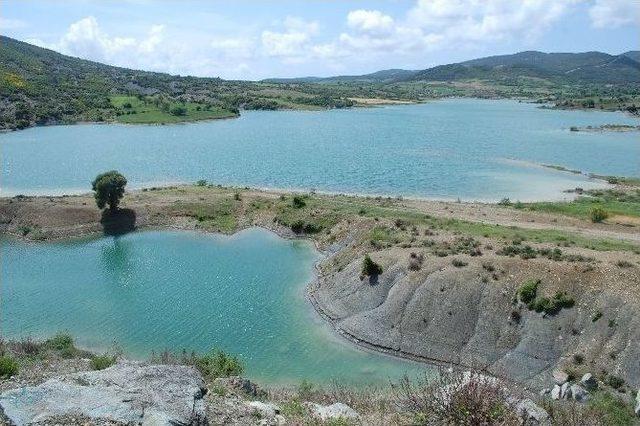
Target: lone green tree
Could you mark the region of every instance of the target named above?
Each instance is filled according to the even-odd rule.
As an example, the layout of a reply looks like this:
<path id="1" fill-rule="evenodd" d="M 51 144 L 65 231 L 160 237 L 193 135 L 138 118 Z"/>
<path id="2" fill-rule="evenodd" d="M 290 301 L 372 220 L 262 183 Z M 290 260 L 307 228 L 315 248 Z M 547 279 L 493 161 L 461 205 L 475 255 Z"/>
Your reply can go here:
<path id="1" fill-rule="evenodd" d="M 92 182 L 92 187 L 97 206 L 102 210 L 107 204 L 110 210 L 114 211 L 117 210 L 119 203 L 124 194 L 125 188 L 127 181 L 125 177 L 117 171 L 113 170 L 98 175 Z"/>

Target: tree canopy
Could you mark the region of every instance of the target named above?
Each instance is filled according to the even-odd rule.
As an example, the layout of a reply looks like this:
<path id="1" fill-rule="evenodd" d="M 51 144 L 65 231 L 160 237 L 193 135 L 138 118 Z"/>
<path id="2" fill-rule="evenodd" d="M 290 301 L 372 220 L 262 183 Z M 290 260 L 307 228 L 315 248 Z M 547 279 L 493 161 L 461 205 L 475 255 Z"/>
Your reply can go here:
<path id="1" fill-rule="evenodd" d="M 98 175 L 92 182 L 92 188 L 95 193 L 94 195 L 98 208 L 103 209 L 107 204 L 110 210 L 116 210 L 120 201 L 124 194 L 125 188 L 127 181 L 125 177 L 117 171 L 113 170 Z"/>

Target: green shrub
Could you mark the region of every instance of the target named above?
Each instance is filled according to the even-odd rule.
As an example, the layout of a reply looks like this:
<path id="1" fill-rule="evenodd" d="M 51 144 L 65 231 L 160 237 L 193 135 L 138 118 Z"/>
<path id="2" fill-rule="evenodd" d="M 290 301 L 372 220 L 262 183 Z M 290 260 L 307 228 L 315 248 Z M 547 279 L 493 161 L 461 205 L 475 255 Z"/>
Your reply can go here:
<path id="1" fill-rule="evenodd" d="M 364 257 L 362 269 L 362 274 L 368 276 L 375 276 L 380 274 L 383 272 L 383 268 L 378 264 L 372 260 L 368 254 Z"/>
<path id="2" fill-rule="evenodd" d="M 452 265 L 459 268 L 462 267 L 467 266 L 468 264 L 468 263 L 458 259 L 453 259 L 452 261 Z"/>
<path id="3" fill-rule="evenodd" d="M 228 354 L 223 351 L 215 349 L 208 354 L 195 357 L 194 363 L 197 369 L 208 379 L 214 379 L 220 377 L 226 377 L 240 375 L 244 370 L 244 366 L 238 357 Z"/>
<path id="4" fill-rule="evenodd" d="M 306 202 L 304 200 L 302 196 L 294 196 L 292 200 L 293 207 L 298 208 L 302 208 L 306 206 Z"/>
<path id="5" fill-rule="evenodd" d="M 61 351 L 70 349 L 74 347 L 74 342 L 73 338 L 70 334 L 66 333 L 59 333 L 45 341 L 45 346 L 50 349 Z"/>
<path id="6" fill-rule="evenodd" d="M 591 317 L 592 322 L 597 322 L 603 315 L 604 314 L 600 311 L 598 311 Z"/>
<path id="7" fill-rule="evenodd" d="M 551 298 L 543 297 L 534 299 L 534 300 L 528 303 L 528 308 L 537 312 L 544 312 L 549 315 L 554 315 L 564 308 L 570 308 L 574 306 L 575 302 L 572 298 L 568 297 L 566 293 L 562 292 L 558 292 Z"/>
<path id="8" fill-rule="evenodd" d="M 0 355 L 0 378 L 8 378 L 17 374 L 19 369 L 17 361 L 11 357 L 7 355 Z"/>
<path id="9" fill-rule="evenodd" d="M 108 354 L 101 355 L 97 355 L 91 358 L 90 365 L 93 370 L 102 370 L 108 368 L 116 363 L 116 357 Z"/>
<path id="10" fill-rule="evenodd" d="M 614 375 L 608 375 L 605 381 L 606 384 L 615 389 L 619 389 L 621 387 L 625 384 L 625 380 L 621 378 Z"/>
<path id="11" fill-rule="evenodd" d="M 522 302 L 528 304 L 534 301 L 537 293 L 537 289 L 540 282 L 540 280 L 528 280 L 519 288 L 518 293 Z"/>
<path id="12" fill-rule="evenodd" d="M 176 106 L 170 109 L 170 114 L 176 116 L 186 116 L 187 112 L 187 110 L 185 107 L 181 106 Z"/>
<path id="13" fill-rule="evenodd" d="M 601 207 L 595 207 L 590 210 L 589 214 L 592 222 L 597 223 L 603 222 L 603 221 L 609 217 L 609 214 L 606 210 Z"/>
<path id="14" fill-rule="evenodd" d="M 47 340 L 46 340 L 44 344 L 45 348 L 52 350 L 57 351 L 61 357 L 66 358 L 73 358 L 78 354 L 78 350 L 75 348 L 74 343 L 72 336 L 66 333 L 60 333 Z"/>
<path id="15" fill-rule="evenodd" d="M 196 182 L 196 186 L 203 187 L 207 186 L 207 180 L 201 179 Z"/>
<path id="16" fill-rule="evenodd" d="M 633 267 L 633 265 L 632 263 L 625 260 L 618 260 L 620 261 L 616 262 L 616 266 L 620 267 L 621 268 L 628 268 Z"/>

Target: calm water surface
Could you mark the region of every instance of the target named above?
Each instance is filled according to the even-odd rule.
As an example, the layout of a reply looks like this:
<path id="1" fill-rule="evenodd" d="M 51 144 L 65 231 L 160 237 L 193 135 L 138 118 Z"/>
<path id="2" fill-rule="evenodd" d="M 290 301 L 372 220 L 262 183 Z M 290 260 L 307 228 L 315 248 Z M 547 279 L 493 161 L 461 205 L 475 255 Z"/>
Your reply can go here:
<path id="1" fill-rule="evenodd" d="M 541 168 L 535 164 L 558 164 L 592 173 L 640 176 L 640 137 L 638 133 L 603 133 L 569 132 L 570 127 L 613 123 L 638 125 L 639 121 L 618 112 L 540 110 L 537 105 L 510 101 L 455 99 L 416 105 L 392 106 L 381 108 L 305 112 L 293 111 L 265 112 L 246 112 L 238 119 L 165 126 L 85 125 L 36 128 L 0 135 L 0 149 L 2 153 L 2 194 L 32 193 L 48 194 L 86 192 L 93 177 L 104 170 L 117 169 L 124 173 L 133 187 L 207 179 L 218 184 L 263 187 L 455 199 L 494 200 L 504 197 L 523 200 L 562 197 L 562 190 L 579 186 L 586 188 L 598 184 L 583 177 Z"/>
<path id="2" fill-rule="evenodd" d="M 265 383 L 296 383 L 305 378 L 317 382 L 326 382 L 335 376 L 348 383 L 380 382 L 421 371 L 428 367 L 360 350 L 339 338 L 318 316 L 304 297 L 304 287 L 312 279 L 313 265 L 320 257 L 310 243 L 283 239 L 265 230 L 250 228 L 231 237 L 185 232 L 143 232 L 85 241 L 40 244 L 9 241 L 1 241 L 2 267 L 2 296 L 0 308 L 3 332 L 7 336 L 45 337 L 64 329 L 75 335 L 80 345 L 100 351 L 110 349 L 115 342 L 130 356 L 143 358 L 167 348 L 205 351 L 216 346 L 240 355 L 245 361 L 249 375 Z"/>

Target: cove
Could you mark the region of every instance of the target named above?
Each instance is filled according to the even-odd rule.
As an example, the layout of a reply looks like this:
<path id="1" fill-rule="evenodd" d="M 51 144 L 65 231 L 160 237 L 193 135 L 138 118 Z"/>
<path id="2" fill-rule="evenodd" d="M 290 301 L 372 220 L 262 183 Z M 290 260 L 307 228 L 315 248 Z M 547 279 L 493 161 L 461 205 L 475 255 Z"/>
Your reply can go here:
<path id="1" fill-rule="evenodd" d="M 244 111 L 239 119 L 162 126 L 104 125 L 82 125 L 41 127 L 0 135 L 0 149 L 2 153 L 2 185 L 0 195 L 77 193 L 89 191 L 89 182 L 101 171 L 117 169 L 129 179 L 129 188 L 206 180 L 215 184 L 298 190 L 447 199 L 495 201 L 505 197 L 523 201 L 564 198 L 563 190 L 579 187 L 587 188 L 604 185 L 583 176 L 541 168 L 539 164 L 558 164 L 574 169 L 605 175 L 640 176 L 640 139 L 637 132 L 571 132 L 570 127 L 598 126 L 609 123 L 639 125 L 638 120 L 621 113 L 541 109 L 535 104 L 506 100 L 449 99 L 422 104 L 313 112 L 291 111 Z"/>
<path id="2" fill-rule="evenodd" d="M 304 379 L 324 384 L 336 377 L 346 383 L 383 383 L 406 374 L 428 371 L 428 367 L 359 349 L 336 335 L 311 307 L 305 296 L 305 287 L 313 278 L 313 266 L 320 256 L 310 242 L 286 240 L 266 230 L 251 228 L 230 236 L 178 231 L 144 231 L 121 236 L 57 243 L 29 243 L 12 240 L 1 241 L 2 267 L 1 319 L 4 337 L 47 337 L 64 329 L 75 336 L 79 345 L 100 352 L 119 345 L 127 356 L 142 359 L 165 349 L 207 351 L 214 346 L 239 355 L 245 362 L 247 375 L 266 384 L 297 383 Z"/>

